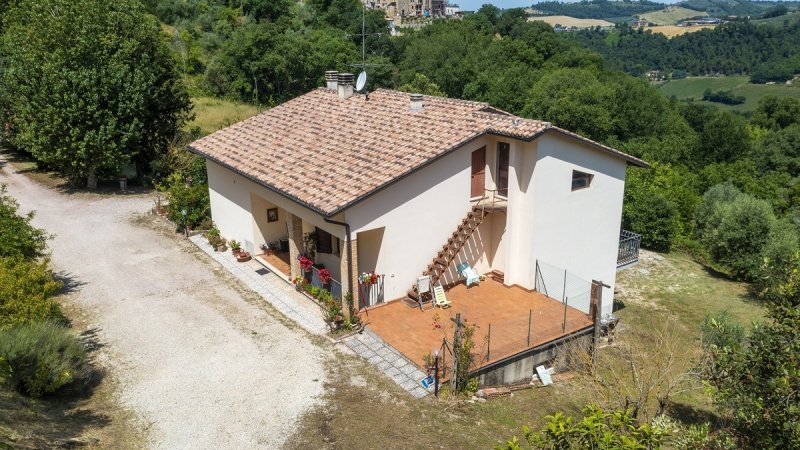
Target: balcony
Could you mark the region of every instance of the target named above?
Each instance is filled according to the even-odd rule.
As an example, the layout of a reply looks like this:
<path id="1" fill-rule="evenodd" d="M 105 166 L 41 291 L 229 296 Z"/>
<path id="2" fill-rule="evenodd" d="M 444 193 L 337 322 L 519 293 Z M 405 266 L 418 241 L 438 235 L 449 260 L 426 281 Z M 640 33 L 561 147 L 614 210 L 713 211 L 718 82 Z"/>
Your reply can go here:
<path id="1" fill-rule="evenodd" d="M 638 262 L 640 249 L 641 235 L 626 230 L 622 230 L 620 234 L 617 263 L 617 270 L 622 269 L 630 266 Z"/>

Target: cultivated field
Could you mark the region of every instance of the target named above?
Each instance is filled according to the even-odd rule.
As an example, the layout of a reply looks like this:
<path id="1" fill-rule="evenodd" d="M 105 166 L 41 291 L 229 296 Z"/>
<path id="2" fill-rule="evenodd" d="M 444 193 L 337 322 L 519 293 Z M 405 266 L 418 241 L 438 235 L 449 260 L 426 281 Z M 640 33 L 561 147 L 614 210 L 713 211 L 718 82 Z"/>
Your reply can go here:
<path id="1" fill-rule="evenodd" d="M 769 95 L 800 98 L 800 86 L 782 84 L 766 85 L 748 83 L 749 77 L 743 76 L 732 76 L 730 77 L 690 77 L 685 79 L 670 81 L 660 86 L 661 92 L 668 96 L 674 96 L 679 99 L 694 99 L 702 102 L 703 93 L 706 89 L 719 90 L 730 90 L 736 95 L 743 95 L 746 99 L 745 103 L 740 105 L 726 105 L 721 103 L 703 102 L 722 108 L 743 112 L 755 111 L 758 101 L 765 96 Z"/>
<path id="2" fill-rule="evenodd" d="M 707 12 L 689 9 L 681 7 L 668 7 L 663 9 L 646 13 L 639 15 L 640 18 L 657 25 L 675 25 L 680 20 L 700 16 L 708 16 Z"/>
<path id="3" fill-rule="evenodd" d="M 528 18 L 528 21 L 542 21 L 552 26 L 559 25 L 566 27 L 574 27 L 583 28 L 599 26 L 606 27 L 610 27 L 614 25 L 612 22 L 598 19 L 581 19 L 568 16 L 542 16 L 538 17 L 532 17 Z"/>
<path id="4" fill-rule="evenodd" d="M 712 29 L 716 27 L 716 25 L 688 26 L 684 27 L 673 25 L 665 25 L 661 26 L 646 27 L 643 29 L 651 31 L 654 33 L 660 33 L 670 38 L 677 36 L 702 30 L 703 29 Z"/>

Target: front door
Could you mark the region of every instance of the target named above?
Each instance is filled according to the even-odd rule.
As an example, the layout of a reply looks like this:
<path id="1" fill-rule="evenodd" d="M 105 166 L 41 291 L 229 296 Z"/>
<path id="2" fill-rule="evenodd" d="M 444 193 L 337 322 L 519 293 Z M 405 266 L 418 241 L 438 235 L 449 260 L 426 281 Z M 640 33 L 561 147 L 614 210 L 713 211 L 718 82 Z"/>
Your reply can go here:
<path id="1" fill-rule="evenodd" d="M 485 178 L 486 156 L 486 147 L 481 147 L 481 148 L 472 152 L 471 186 L 471 197 L 474 198 L 483 196 L 485 191 Z"/>

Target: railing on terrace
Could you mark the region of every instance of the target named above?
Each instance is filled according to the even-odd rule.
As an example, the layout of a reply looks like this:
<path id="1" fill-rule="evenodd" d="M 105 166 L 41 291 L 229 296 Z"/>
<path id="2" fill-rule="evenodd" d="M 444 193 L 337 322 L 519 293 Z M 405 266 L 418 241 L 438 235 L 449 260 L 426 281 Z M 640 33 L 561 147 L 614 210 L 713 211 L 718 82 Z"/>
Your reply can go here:
<path id="1" fill-rule="evenodd" d="M 342 296 L 342 288 L 340 283 L 335 280 L 331 280 L 328 286 L 323 284 L 319 276 L 319 269 L 312 266 L 311 271 L 311 276 L 309 282 L 312 286 L 322 289 L 326 289 L 330 292 L 332 297 L 337 300 L 341 300 Z"/>
<path id="2" fill-rule="evenodd" d="M 359 309 L 375 306 L 384 302 L 384 275 L 376 275 L 376 277 L 370 279 L 375 281 L 366 283 L 365 283 L 360 276 L 358 282 L 359 294 Z"/>
<path id="3" fill-rule="evenodd" d="M 575 275 L 566 270 L 549 264 L 537 259 L 535 269 L 535 281 L 534 290 L 556 300 L 560 301 L 566 306 L 577 309 L 586 314 L 590 314 L 591 304 L 591 282 Z"/>
<path id="4" fill-rule="evenodd" d="M 641 235 L 626 230 L 622 230 L 620 234 L 617 263 L 617 268 L 630 265 L 634 263 L 638 262 L 641 242 Z"/>
<path id="5" fill-rule="evenodd" d="M 506 209 L 508 205 L 507 193 L 509 189 L 495 190 L 486 189 L 482 197 L 472 200 L 473 203 L 483 211 L 493 212 L 499 210 L 501 211 Z"/>

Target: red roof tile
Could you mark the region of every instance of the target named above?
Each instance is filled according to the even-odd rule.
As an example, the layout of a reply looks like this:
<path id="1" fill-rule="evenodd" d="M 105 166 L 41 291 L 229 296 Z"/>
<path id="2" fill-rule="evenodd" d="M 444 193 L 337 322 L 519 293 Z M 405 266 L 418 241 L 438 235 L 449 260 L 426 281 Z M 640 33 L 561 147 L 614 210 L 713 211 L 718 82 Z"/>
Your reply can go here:
<path id="1" fill-rule="evenodd" d="M 194 152 L 230 168 L 265 186 L 328 216 L 333 215 L 365 196 L 469 141 L 485 134 L 501 135 L 529 141 L 549 130 L 557 131 L 586 142 L 603 151 L 609 152 L 636 165 L 647 166 L 643 161 L 557 128 L 546 122 L 519 118 L 491 107 L 485 103 L 425 96 L 423 110 L 411 112 L 409 94 L 387 90 L 378 90 L 369 94 L 368 99 L 361 95 L 355 95 L 344 101 L 339 100 L 337 92 L 320 88 L 193 142 L 190 147 Z"/>

